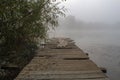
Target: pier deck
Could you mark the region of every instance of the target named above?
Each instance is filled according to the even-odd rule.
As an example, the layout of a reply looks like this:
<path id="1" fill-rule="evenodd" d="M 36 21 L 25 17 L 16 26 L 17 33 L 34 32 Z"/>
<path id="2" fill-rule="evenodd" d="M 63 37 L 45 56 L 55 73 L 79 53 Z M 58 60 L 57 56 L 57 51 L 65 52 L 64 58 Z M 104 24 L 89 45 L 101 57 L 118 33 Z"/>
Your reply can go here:
<path id="1" fill-rule="evenodd" d="M 88 56 L 79 48 L 72 42 L 73 41 L 69 39 L 65 39 L 68 41 L 68 46 L 65 48 L 56 48 L 57 42 L 53 41 L 50 41 L 46 46 L 44 50 L 38 50 L 38 52 L 28 65 L 26 65 L 16 78 L 15 80 L 109 80 L 108 78 L 100 69 L 94 62 L 90 60 Z"/>

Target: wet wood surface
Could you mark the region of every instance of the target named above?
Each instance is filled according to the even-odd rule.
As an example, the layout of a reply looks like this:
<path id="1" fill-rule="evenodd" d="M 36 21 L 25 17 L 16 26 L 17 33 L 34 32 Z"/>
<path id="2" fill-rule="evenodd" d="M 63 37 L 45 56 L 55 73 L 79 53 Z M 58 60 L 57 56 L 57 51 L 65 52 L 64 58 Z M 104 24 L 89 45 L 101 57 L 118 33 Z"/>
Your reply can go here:
<path id="1" fill-rule="evenodd" d="M 38 52 L 28 65 L 26 65 L 16 78 L 15 80 L 109 80 L 108 78 L 100 69 L 94 62 L 90 60 L 88 56 L 79 48 L 74 44 L 73 40 L 72 40 L 68 38 L 63 39 L 66 40 L 68 43 L 68 45 L 63 47 L 57 47 L 57 42 L 58 38 L 52 40 L 47 43 L 44 49 L 40 49 L 36 52 Z"/>

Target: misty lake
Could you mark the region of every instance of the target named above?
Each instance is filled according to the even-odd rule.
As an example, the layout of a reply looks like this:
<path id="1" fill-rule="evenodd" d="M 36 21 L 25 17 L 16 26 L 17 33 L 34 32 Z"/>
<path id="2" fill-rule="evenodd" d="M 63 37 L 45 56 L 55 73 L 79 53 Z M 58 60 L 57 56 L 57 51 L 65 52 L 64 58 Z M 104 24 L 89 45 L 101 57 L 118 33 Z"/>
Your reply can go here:
<path id="1" fill-rule="evenodd" d="M 120 29 L 112 27 L 107 26 L 107 27 L 103 28 L 105 27 L 99 28 L 101 27 L 96 28 L 92 27 L 90 28 L 86 27 L 84 28 L 74 29 L 66 28 L 66 29 L 63 27 L 59 27 L 52 33 L 54 33 L 52 37 L 68 37 L 73 39 L 80 48 L 84 50 L 84 52 L 89 53 L 89 55 L 90 59 L 96 63 L 99 67 L 105 67 L 107 69 L 107 73 L 108 77 L 112 80 L 118 80 L 120 77 Z"/>

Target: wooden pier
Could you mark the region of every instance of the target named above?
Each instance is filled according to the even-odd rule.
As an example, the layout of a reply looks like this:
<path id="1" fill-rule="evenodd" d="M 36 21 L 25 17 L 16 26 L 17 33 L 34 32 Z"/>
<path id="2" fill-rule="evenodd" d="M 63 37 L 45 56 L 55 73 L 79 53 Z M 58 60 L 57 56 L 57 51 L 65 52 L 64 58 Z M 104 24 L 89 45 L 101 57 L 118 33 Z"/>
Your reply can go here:
<path id="1" fill-rule="evenodd" d="M 16 78 L 15 80 L 109 80 L 108 78 L 100 69 L 94 62 L 90 60 L 88 56 L 79 48 L 75 45 L 73 41 L 67 38 L 63 39 L 66 40 L 68 43 L 66 47 L 57 47 L 57 43 L 58 39 L 57 38 L 55 39 L 50 39 L 52 40 L 48 42 L 43 50 L 38 50 L 38 52 L 28 65 L 24 68 L 23 69 Z"/>

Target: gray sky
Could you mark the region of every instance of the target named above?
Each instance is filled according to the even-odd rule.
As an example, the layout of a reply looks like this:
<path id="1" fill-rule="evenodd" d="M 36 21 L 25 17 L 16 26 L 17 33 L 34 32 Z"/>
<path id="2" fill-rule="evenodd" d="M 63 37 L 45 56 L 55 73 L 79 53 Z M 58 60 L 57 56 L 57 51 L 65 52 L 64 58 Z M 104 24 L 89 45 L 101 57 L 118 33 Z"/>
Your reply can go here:
<path id="1" fill-rule="evenodd" d="M 107 22 L 111 23 L 111 22 L 113 23 L 120 22 L 120 0 L 67 0 L 67 2 L 65 2 L 65 5 L 68 10 L 68 14 L 74 15 L 75 17 L 81 20 L 89 22 Z"/>

